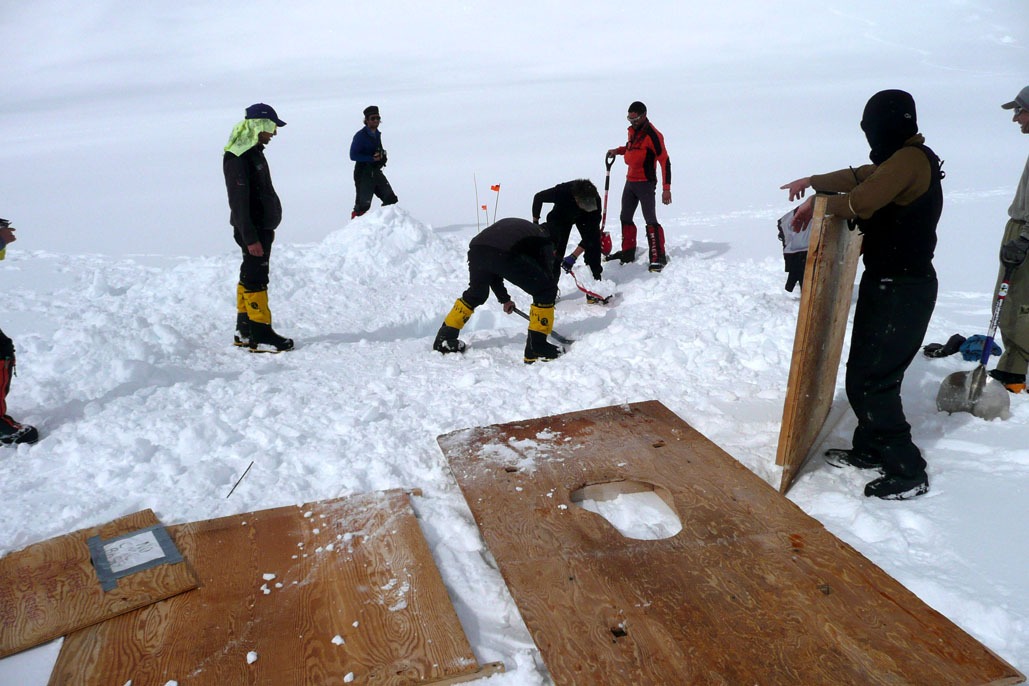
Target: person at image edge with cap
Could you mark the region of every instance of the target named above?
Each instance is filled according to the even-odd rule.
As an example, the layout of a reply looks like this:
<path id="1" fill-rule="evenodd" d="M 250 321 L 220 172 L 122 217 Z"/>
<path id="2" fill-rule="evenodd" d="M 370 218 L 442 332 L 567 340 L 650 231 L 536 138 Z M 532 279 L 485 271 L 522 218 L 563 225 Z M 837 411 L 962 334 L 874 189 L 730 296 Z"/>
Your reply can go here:
<path id="1" fill-rule="evenodd" d="M 649 269 L 653 272 L 660 272 L 667 263 L 664 230 L 657 220 L 655 199 L 657 180 L 656 167 L 660 167 L 663 181 L 662 204 L 671 204 L 671 165 L 663 136 L 647 118 L 647 107 L 641 102 L 635 101 L 628 107 L 628 140 L 626 145 L 609 150 L 608 155 L 623 155 L 628 168 L 626 180 L 622 195 L 620 218 L 622 229 L 621 250 L 608 256 L 607 261 L 618 259 L 623 265 L 635 261 L 637 229 L 633 219 L 637 206 L 641 207 L 645 222 L 649 249 Z"/>
<path id="2" fill-rule="evenodd" d="M 395 204 L 398 199 L 381 169 L 387 165 L 387 155 L 382 146 L 381 133 L 378 129 L 381 122 L 381 117 L 377 106 L 372 105 L 363 110 L 364 120 L 364 127 L 354 134 L 350 149 L 350 159 L 354 162 L 355 204 L 352 212 L 351 219 L 361 216 L 370 209 L 373 195 L 379 198 L 384 206 Z"/>
<path id="3" fill-rule="evenodd" d="M 242 260 L 237 287 L 237 317 L 234 344 L 254 352 L 277 352 L 293 350 L 294 341 L 273 331 L 267 293 L 271 248 L 282 217 L 281 203 L 274 189 L 263 149 L 285 124 L 268 104 L 258 103 L 246 108 L 245 119 L 236 124 L 224 149 L 223 168 L 235 240 L 242 250 Z"/>
<path id="4" fill-rule="evenodd" d="M 1004 351 L 995 368 L 989 374 L 999 381 L 1011 392 L 1020 393 L 1026 390 L 1026 373 L 1029 366 L 1029 268 L 1026 264 L 1026 257 L 1029 247 L 1029 167 L 1028 159 L 1016 189 L 1014 199 L 1008 210 L 1009 219 L 1004 230 L 1000 255 L 1001 266 L 994 295 L 995 299 L 1007 267 L 1012 267 L 1008 293 L 1000 315 L 998 325 L 1001 332 Z M 1013 110 L 1013 122 L 1018 124 L 1023 134 L 1029 134 L 1029 86 L 1025 86 L 1018 94 L 1013 101 L 1003 104 L 1002 109 Z"/>

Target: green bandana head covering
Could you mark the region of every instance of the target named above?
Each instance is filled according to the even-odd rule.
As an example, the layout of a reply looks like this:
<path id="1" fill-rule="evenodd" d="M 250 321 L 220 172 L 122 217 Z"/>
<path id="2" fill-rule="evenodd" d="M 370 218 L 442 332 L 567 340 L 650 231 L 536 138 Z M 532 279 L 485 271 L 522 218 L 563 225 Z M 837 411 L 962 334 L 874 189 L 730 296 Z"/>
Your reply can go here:
<path id="1" fill-rule="evenodd" d="M 276 129 L 276 124 L 268 119 L 244 119 L 235 125 L 224 151 L 229 152 L 238 157 L 253 147 L 258 143 L 258 133 L 273 133 Z"/>

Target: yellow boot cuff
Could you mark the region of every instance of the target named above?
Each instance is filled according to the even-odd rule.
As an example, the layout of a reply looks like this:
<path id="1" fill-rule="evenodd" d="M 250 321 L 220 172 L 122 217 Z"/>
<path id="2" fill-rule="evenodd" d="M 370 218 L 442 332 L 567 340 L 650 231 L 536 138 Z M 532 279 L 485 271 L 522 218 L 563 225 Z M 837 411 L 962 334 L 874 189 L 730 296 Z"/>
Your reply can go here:
<path id="1" fill-rule="evenodd" d="M 467 305 L 461 298 L 458 298 L 449 314 L 445 317 L 444 324 L 453 328 L 460 330 L 469 319 L 474 310 Z"/>
<path id="2" fill-rule="evenodd" d="M 529 316 L 529 330 L 539 332 L 549 336 L 553 328 L 554 305 L 549 305 L 545 306 L 533 304 L 530 309 Z"/>

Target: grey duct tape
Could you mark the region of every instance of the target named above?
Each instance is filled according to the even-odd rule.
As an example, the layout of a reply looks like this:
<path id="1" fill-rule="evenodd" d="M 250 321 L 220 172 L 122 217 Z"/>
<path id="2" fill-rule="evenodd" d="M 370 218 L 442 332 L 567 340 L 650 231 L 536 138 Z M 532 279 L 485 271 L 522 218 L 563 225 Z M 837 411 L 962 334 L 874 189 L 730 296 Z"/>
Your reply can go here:
<path id="1" fill-rule="evenodd" d="M 98 536 L 90 537 L 87 541 L 92 561 L 103 590 L 108 592 L 117 588 L 117 579 L 164 564 L 173 564 L 184 561 L 182 556 L 163 525 L 158 524 L 109 539 L 102 539 Z"/>

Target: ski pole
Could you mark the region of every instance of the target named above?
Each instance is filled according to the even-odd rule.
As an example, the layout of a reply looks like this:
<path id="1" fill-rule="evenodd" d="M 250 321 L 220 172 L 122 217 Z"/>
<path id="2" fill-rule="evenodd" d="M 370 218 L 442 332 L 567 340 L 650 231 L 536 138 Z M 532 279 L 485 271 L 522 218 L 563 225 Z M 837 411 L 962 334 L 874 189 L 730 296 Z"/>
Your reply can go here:
<path id="1" fill-rule="evenodd" d="M 570 345 L 575 341 L 562 336 L 555 331 L 551 330 L 550 336 L 559 342 L 565 345 Z M 518 308 L 516 307 L 512 310 L 520 316 L 528 321 L 531 321 L 530 316 Z"/>

